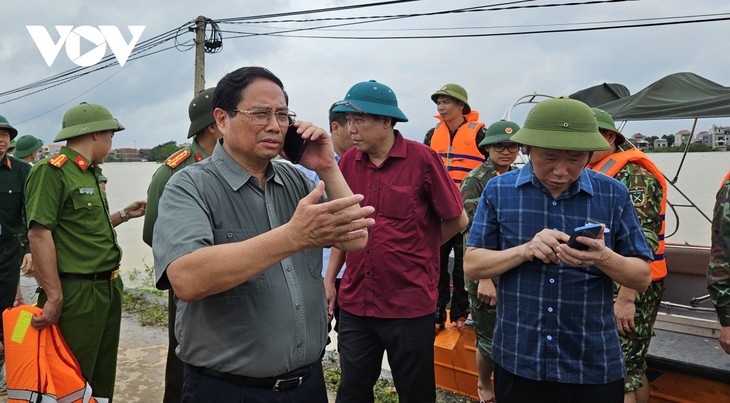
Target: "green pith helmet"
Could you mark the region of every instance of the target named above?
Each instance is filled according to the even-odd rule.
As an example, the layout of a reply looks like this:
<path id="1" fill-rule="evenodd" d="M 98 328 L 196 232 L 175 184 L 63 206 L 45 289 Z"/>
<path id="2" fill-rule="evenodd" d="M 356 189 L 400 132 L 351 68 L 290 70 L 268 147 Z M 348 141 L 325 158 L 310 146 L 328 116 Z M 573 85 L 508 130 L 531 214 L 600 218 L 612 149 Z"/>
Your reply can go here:
<path id="1" fill-rule="evenodd" d="M 493 143 L 504 142 L 512 142 L 512 137 L 516 132 L 520 130 L 520 126 L 516 122 L 508 121 L 503 119 L 490 125 L 483 140 L 479 143 L 478 147 L 483 147 Z"/>
<path id="2" fill-rule="evenodd" d="M 387 86 L 374 80 L 364 82 L 360 82 L 349 89 L 344 100 L 337 102 L 333 112 L 357 113 L 365 113 L 375 115 L 391 117 L 396 121 L 407 122 L 408 118 L 404 114 L 399 108 L 395 93 Z"/>
<path id="3" fill-rule="evenodd" d="M 26 135 L 19 137 L 16 141 L 16 147 L 13 155 L 17 158 L 21 159 L 32 154 L 43 146 L 43 141 L 31 135 Z"/>
<path id="4" fill-rule="evenodd" d="M 531 109 L 522 128 L 510 140 L 525 145 L 551 149 L 574 151 L 593 151 L 609 149 L 609 145 L 599 131 L 594 112 L 585 104 L 576 100 L 565 98 L 555 98 L 541 101 Z"/>
<path id="5" fill-rule="evenodd" d="M 100 104 L 95 104 L 83 102 L 78 105 L 71 108 L 65 113 L 62 125 L 62 129 L 55 137 L 54 142 L 65 140 L 91 133 L 110 130 L 114 132 L 124 130 L 124 126 L 115 119 L 107 108 Z"/>
<path id="6" fill-rule="evenodd" d="M 596 116 L 597 122 L 599 129 L 609 130 L 617 134 L 615 141 L 615 145 L 618 146 L 625 142 L 625 137 L 615 126 L 614 120 L 611 115 L 607 112 L 601 109 L 597 108 L 592 108 L 592 109 Z"/>
<path id="7" fill-rule="evenodd" d="M 14 139 L 10 141 L 9 145 L 8 150 L 14 150 L 16 145 L 16 141 Z"/>
<path id="8" fill-rule="evenodd" d="M 14 139 L 17 135 L 17 131 L 8 121 L 4 116 L 0 115 L 0 129 L 5 129 L 9 131 L 10 133 L 10 140 Z"/>
<path id="9" fill-rule="evenodd" d="M 462 86 L 452 83 L 450 83 L 443 86 L 433 94 L 432 93 L 431 98 L 435 104 L 439 96 L 448 96 L 460 101 L 464 104 L 463 114 L 465 115 L 471 112 L 470 106 L 468 102 L 468 95 L 466 90 Z"/>
<path id="10" fill-rule="evenodd" d="M 215 89 L 215 87 L 204 89 L 190 101 L 188 113 L 189 113 L 190 124 L 187 138 L 191 138 L 207 127 L 215 123 L 215 119 L 213 115 L 214 106 L 213 105 L 212 100 Z"/>

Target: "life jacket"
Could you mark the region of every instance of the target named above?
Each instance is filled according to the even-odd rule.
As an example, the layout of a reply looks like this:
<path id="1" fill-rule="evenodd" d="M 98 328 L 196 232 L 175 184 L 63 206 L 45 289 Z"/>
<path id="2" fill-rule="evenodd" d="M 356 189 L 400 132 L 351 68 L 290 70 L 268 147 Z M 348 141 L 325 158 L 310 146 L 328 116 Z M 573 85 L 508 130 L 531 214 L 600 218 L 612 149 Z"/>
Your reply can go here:
<path id="1" fill-rule="evenodd" d="M 727 174 L 724 178 L 721 183 L 721 189 L 727 181 L 730 180 L 730 172 L 729 170 Z"/>
<path id="2" fill-rule="evenodd" d="M 36 306 L 22 305 L 15 308 L 8 308 L 3 313 L 3 324 L 6 365 L 7 395 L 9 403 L 33 402 L 48 403 L 101 403 L 108 402 L 108 398 L 96 398 L 92 396 L 92 390 L 82 374 L 78 362 L 63 338 L 59 328 L 55 324 L 40 331 L 30 325 L 32 315 L 41 316 L 42 310 Z"/>
<path id="3" fill-rule="evenodd" d="M 654 261 L 650 263 L 652 282 L 664 278 L 667 274 L 667 269 L 665 257 L 665 230 L 666 224 L 665 220 L 668 190 L 666 181 L 662 173 L 650 159 L 642 152 L 637 149 L 633 148 L 628 150 L 611 154 L 599 162 L 594 165 L 591 169 L 605 174 L 613 178 L 628 162 L 634 162 L 645 168 L 655 176 L 662 189 L 662 198 L 660 204 L 660 211 L 661 229 L 658 238 L 658 248 L 654 255 Z"/>
<path id="4" fill-rule="evenodd" d="M 452 141 L 448 126 L 441 120 L 435 127 L 431 140 L 430 145 L 439 155 L 457 187 L 460 188 L 461 183 L 469 172 L 484 162 L 486 160 L 477 145 L 476 137 L 482 127 L 484 127 L 484 123 L 478 122 L 478 112 L 472 111 L 464 116 L 467 121 L 459 127 Z M 437 119 L 442 119 L 437 114 Z"/>

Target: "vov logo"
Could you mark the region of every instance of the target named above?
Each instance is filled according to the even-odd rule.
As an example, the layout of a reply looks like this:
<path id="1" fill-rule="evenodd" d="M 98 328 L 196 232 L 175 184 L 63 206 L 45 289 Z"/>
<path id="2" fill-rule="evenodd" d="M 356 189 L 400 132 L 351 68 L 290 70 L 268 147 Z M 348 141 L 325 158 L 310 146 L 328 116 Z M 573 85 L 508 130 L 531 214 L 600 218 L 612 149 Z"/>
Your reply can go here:
<path id="1" fill-rule="evenodd" d="M 49 68 L 55 60 L 64 44 L 67 55 L 72 62 L 81 67 L 88 67 L 96 64 L 102 60 L 106 54 L 106 48 L 108 44 L 121 67 L 124 65 L 141 36 L 146 26 L 134 25 L 127 27 L 132 36 L 129 42 L 125 40 L 118 27 L 110 25 L 102 25 L 95 27 L 86 25 L 75 27 L 68 25 L 59 25 L 54 26 L 59 36 L 58 40 L 54 41 L 44 26 L 36 25 L 25 26 Z M 81 38 L 97 46 L 82 55 L 81 50 Z"/>

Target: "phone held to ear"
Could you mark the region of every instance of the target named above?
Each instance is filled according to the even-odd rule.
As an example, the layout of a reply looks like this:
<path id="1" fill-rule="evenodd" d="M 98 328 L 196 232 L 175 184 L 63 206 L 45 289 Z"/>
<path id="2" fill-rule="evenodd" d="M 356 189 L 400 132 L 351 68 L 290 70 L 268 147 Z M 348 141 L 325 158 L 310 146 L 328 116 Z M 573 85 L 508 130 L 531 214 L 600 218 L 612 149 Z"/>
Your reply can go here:
<path id="1" fill-rule="evenodd" d="M 568 242 L 568 246 L 575 249 L 582 250 L 587 250 L 588 246 L 584 244 L 577 241 L 576 238 L 579 236 L 583 236 L 595 239 L 599 235 L 602 228 L 601 224 L 593 223 L 595 224 L 589 224 L 575 228 L 573 233 L 570 238 Z"/>
<path id="2" fill-rule="evenodd" d="M 297 164 L 300 160 L 305 150 L 306 144 L 306 140 L 303 140 L 299 134 L 297 133 L 297 129 L 294 125 L 290 125 L 286 133 L 284 141 L 283 151 L 287 159 L 294 164 Z"/>

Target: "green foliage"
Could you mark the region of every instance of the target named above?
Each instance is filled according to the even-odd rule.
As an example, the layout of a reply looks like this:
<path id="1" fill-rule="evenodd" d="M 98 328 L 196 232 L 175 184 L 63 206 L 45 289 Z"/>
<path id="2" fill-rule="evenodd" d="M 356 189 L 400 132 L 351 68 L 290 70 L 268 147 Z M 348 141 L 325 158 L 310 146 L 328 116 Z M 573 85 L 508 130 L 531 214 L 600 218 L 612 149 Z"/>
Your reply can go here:
<path id="1" fill-rule="evenodd" d="M 169 156 L 183 147 L 179 145 L 174 141 L 170 141 L 165 143 L 161 144 L 150 149 L 147 155 L 147 160 L 150 161 L 162 162 Z"/>
<path id="2" fill-rule="evenodd" d="M 146 326 L 150 326 L 167 327 L 168 321 L 166 304 L 156 302 L 147 297 L 143 292 L 132 290 L 125 290 L 122 302 L 122 307 L 124 311 L 137 314 L 141 325 Z"/>
<path id="3" fill-rule="evenodd" d="M 708 146 L 703 144 L 697 143 L 692 143 L 689 148 L 689 152 L 700 152 L 721 151 Z M 684 152 L 685 145 L 680 145 L 678 146 L 669 147 L 663 148 L 646 150 L 644 151 L 661 153 L 664 152 Z"/>
<path id="4" fill-rule="evenodd" d="M 167 311 L 167 304 L 159 301 L 156 297 L 166 295 L 166 292 L 155 289 L 155 283 L 154 268 L 146 264 L 142 270 L 136 268 L 131 271 L 128 276 L 130 282 L 134 284 L 135 289 L 126 289 L 123 296 L 122 306 L 124 311 L 138 314 L 139 322 L 144 326 L 152 326 L 167 327 L 168 320 Z"/>

